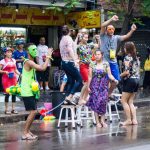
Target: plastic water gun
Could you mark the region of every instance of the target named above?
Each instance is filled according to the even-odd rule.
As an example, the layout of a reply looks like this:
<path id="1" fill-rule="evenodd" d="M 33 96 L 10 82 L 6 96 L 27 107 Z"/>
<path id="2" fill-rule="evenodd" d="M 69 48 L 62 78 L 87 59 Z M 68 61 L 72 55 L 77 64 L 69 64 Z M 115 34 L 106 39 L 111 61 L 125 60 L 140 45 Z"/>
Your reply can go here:
<path id="1" fill-rule="evenodd" d="M 17 86 L 12 86 L 6 89 L 6 93 L 13 95 L 17 95 L 20 96 L 21 94 L 21 89 L 19 85 L 15 85 Z"/>
<path id="2" fill-rule="evenodd" d="M 32 91 L 35 96 L 36 99 L 39 99 L 40 97 L 40 92 L 38 82 L 34 81 L 33 83 L 32 81 L 31 87 Z"/>
<path id="3" fill-rule="evenodd" d="M 44 121 L 48 121 L 56 119 L 55 118 L 55 116 L 51 115 L 47 116 L 46 115 L 43 119 Z"/>

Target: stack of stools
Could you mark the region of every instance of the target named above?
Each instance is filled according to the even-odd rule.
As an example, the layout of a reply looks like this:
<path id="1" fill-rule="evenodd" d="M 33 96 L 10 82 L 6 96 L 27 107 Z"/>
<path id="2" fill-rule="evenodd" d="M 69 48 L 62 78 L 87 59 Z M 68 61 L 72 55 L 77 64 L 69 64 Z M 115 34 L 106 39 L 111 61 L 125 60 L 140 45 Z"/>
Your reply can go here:
<path id="1" fill-rule="evenodd" d="M 87 106 L 83 105 L 81 107 L 80 105 L 77 109 L 76 113 L 77 119 L 78 117 L 80 121 L 81 119 L 81 125 L 80 123 L 81 127 L 83 126 L 82 121 L 85 120 L 92 120 L 93 124 L 96 124 L 95 116 L 93 111 L 89 110 L 89 108 Z"/>
<path id="2" fill-rule="evenodd" d="M 117 104 L 121 99 L 122 94 L 121 96 L 121 94 L 113 93 L 112 94 L 112 98 L 113 96 L 114 100 L 110 100 L 107 105 L 107 111 L 106 116 L 109 117 L 109 121 L 112 122 L 113 117 L 116 116 L 117 116 L 118 121 L 120 121 L 120 116 L 118 110 Z M 115 110 L 113 113 L 111 107 L 114 106 L 115 106 Z"/>
<path id="3" fill-rule="evenodd" d="M 60 127 L 60 123 L 65 123 L 65 127 L 68 127 L 68 123 L 72 123 L 72 128 L 74 128 L 75 130 L 76 124 L 82 125 L 82 123 L 80 117 L 76 115 L 76 108 L 77 110 L 79 106 L 69 105 L 63 105 L 62 104 L 60 113 L 57 127 L 59 128 Z M 66 111 L 65 119 L 62 119 L 62 112 L 65 111 Z M 69 115 L 69 110 L 70 112 L 70 118 Z"/>

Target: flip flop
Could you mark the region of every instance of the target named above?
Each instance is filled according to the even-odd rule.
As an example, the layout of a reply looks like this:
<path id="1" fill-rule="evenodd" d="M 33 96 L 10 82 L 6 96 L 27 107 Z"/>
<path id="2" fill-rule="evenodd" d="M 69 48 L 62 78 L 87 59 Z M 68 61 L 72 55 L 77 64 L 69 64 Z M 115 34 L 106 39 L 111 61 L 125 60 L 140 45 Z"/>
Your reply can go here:
<path id="1" fill-rule="evenodd" d="M 30 132 L 28 133 L 33 137 L 38 138 L 38 136 Z"/>
<path id="2" fill-rule="evenodd" d="M 21 139 L 24 140 L 36 140 L 38 138 L 34 136 L 33 136 L 29 134 L 30 135 L 23 135 Z"/>

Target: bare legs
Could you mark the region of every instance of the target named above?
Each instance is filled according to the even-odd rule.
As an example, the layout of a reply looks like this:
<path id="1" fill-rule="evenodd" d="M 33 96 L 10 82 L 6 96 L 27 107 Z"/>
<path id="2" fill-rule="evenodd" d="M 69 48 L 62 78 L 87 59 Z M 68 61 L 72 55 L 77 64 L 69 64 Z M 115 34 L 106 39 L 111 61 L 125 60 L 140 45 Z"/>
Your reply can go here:
<path id="1" fill-rule="evenodd" d="M 135 107 L 133 103 L 134 97 L 135 97 L 135 93 L 131 93 L 123 92 L 122 95 L 121 103 L 122 103 L 126 117 L 126 121 L 122 122 L 121 124 L 124 126 L 133 124 L 137 124 L 136 111 Z"/>
<path id="2" fill-rule="evenodd" d="M 87 98 L 89 93 L 88 90 L 87 86 L 88 88 L 87 84 L 89 83 L 85 82 L 83 87 L 82 88 L 80 97 L 79 101 L 79 105 L 86 104 Z"/>
<path id="3" fill-rule="evenodd" d="M 25 135 L 24 139 L 26 139 L 27 138 L 28 140 L 28 136 L 31 140 L 33 137 L 33 139 L 38 137 L 34 135 L 30 132 L 30 128 L 34 120 L 35 116 L 37 112 L 37 110 L 31 110 L 29 115 L 26 121 L 24 129 L 24 137 Z"/>
<path id="4" fill-rule="evenodd" d="M 48 81 L 46 81 L 44 87 L 45 85 L 45 90 L 49 90 L 48 83 Z M 41 90 L 43 90 L 43 86 L 44 82 L 40 82 L 40 86 Z"/>
<path id="5" fill-rule="evenodd" d="M 95 115 L 97 127 L 102 128 L 102 127 L 107 128 L 107 124 L 105 122 L 105 115 L 103 115 L 99 116 L 96 112 Z"/>

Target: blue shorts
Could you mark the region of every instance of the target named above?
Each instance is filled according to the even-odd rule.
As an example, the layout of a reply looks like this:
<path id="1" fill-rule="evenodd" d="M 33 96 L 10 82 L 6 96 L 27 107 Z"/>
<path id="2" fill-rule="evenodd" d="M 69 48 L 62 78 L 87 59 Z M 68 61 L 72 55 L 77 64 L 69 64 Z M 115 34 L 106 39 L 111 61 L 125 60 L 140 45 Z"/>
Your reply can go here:
<path id="1" fill-rule="evenodd" d="M 120 76 L 119 67 L 117 63 L 115 62 L 111 63 L 113 62 L 109 62 L 110 67 L 112 75 L 113 75 L 116 80 L 120 81 L 121 80 Z"/>
<path id="2" fill-rule="evenodd" d="M 62 81 L 63 83 L 67 83 L 67 78 L 66 74 L 65 74 Z"/>

